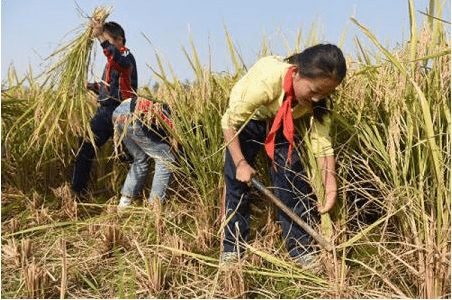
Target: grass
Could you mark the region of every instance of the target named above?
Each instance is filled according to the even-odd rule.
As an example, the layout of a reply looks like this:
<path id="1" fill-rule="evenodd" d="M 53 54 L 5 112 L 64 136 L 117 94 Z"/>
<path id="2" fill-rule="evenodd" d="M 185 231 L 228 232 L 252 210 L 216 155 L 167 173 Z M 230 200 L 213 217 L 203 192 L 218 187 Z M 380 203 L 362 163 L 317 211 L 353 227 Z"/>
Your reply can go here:
<path id="1" fill-rule="evenodd" d="M 416 10 L 409 0 L 410 40 L 394 49 L 385 48 L 364 24 L 352 17 L 353 22 L 375 48 L 368 50 L 361 39 L 356 38 L 357 57 L 349 57 L 349 72 L 336 97 L 333 128 L 339 185 L 338 203 L 331 215 L 323 216 L 317 230 L 323 232 L 336 247 L 336 258 L 321 252 L 324 272 L 317 275 L 302 269 L 289 260 L 280 237 L 281 230 L 275 222 L 275 209 L 255 191 L 252 207 L 252 235 L 247 246 L 247 256 L 244 262 L 224 268 L 219 265 L 222 220 L 221 213 L 224 144 L 219 119 L 226 108 L 229 91 L 246 68 L 227 30 L 225 34 L 235 68 L 234 74 L 214 74 L 202 65 L 193 42 L 183 51 L 196 76 L 193 82 L 183 83 L 166 69 L 167 64 L 160 59 L 152 71 L 162 80 L 158 88 L 143 87 L 139 92 L 142 97 L 169 103 L 176 127 L 171 133 L 186 151 L 180 155 L 167 206 L 149 206 L 146 201 L 147 189 L 139 203 L 122 213 L 117 212 L 118 195 L 129 166 L 114 155 L 112 142 L 97 153 L 99 159 L 92 173 L 91 193 L 83 203 L 76 200 L 69 191 L 68 180 L 75 149 L 73 145 L 81 131 L 71 129 L 64 121 L 75 117 L 66 114 L 60 115 L 61 124 L 47 127 L 40 109 L 43 101 L 54 101 L 62 95 L 52 92 L 59 87 L 40 84 L 29 75 L 21 79 L 11 66 L 9 76 L 2 86 L 2 258 L 1 262 L 2 298 L 312 298 L 451 298 L 450 249 L 450 163 L 450 126 L 451 82 L 450 39 L 442 21 L 436 17 L 442 15 L 438 1 L 432 1 L 423 26 L 416 28 Z M 308 176 L 317 191 L 322 190 L 317 184 L 316 166 L 307 146 L 305 155 L 309 170 Z M 317 33 L 314 29 L 304 42 L 300 31 L 295 42 L 297 50 L 316 41 Z M 265 160 L 258 161 L 261 182 L 267 183 Z M 57 129 L 48 141 L 42 133 L 43 129 L 66 128 L 63 135 Z M 68 94 L 66 103 L 76 102 L 86 93 Z M 260 54 L 265 55 L 269 51 L 264 40 Z M 56 69 L 50 69 L 48 75 L 54 74 Z"/>

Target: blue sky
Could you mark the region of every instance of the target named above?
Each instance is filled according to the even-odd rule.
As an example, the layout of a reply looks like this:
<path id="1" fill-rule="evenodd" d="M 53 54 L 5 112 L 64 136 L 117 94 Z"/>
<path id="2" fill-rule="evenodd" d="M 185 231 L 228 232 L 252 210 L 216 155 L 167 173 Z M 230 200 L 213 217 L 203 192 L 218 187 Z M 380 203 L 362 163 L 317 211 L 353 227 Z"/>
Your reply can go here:
<path id="1" fill-rule="evenodd" d="M 346 38 L 343 49 L 346 54 L 353 54 L 356 48 L 353 39 L 357 37 L 366 43 L 366 38 L 349 19 L 353 13 L 359 21 L 365 25 L 386 45 L 393 46 L 408 39 L 409 18 L 408 11 L 408 0 L 287 0 L 280 1 L 214 0 L 199 1 L 193 0 L 182 1 L 164 0 L 145 1 L 141 0 L 112 0 L 108 1 L 88 0 L 2 0 L 1 11 L 1 48 L 2 82 L 6 77 L 8 66 L 12 64 L 20 76 L 25 76 L 31 63 L 36 76 L 41 69 L 42 59 L 48 56 L 61 44 L 71 39 L 71 31 L 85 22 L 77 12 L 77 5 L 89 15 L 96 6 L 113 6 L 113 12 L 108 20 L 117 22 L 123 26 L 126 32 L 127 44 L 137 60 L 140 86 L 151 84 L 156 79 L 147 65 L 156 67 L 155 50 L 161 55 L 166 63 L 170 64 L 179 79 L 193 79 L 193 73 L 181 47 L 190 50 L 190 40 L 192 36 L 203 65 L 207 67 L 210 63 L 215 72 L 232 72 L 233 68 L 226 42 L 224 27 L 227 28 L 247 65 L 251 65 L 256 59 L 265 35 L 274 54 L 287 55 L 285 45 L 286 41 L 293 48 L 297 33 L 300 29 L 305 39 L 315 21 L 317 31 L 321 31 L 321 42 L 338 43 L 342 34 L 346 31 Z M 97 52 L 94 71 L 89 79 L 97 78 L 106 60 L 100 51 L 100 46 L 96 43 Z M 414 0 L 416 10 L 426 11 L 429 0 Z M 446 0 L 444 19 L 450 21 L 450 0 Z M 143 33 L 149 38 L 152 45 L 144 38 Z M 417 13 L 416 17 L 421 21 L 422 15 Z"/>

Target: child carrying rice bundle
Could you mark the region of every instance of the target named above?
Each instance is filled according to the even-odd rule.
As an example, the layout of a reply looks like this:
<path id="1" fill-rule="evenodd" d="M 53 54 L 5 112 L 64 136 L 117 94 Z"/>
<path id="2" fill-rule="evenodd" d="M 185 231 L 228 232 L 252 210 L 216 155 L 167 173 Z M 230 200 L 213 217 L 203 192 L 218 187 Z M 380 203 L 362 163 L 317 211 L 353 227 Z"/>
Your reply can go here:
<path id="1" fill-rule="evenodd" d="M 73 144 L 73 137 L 78 135 L 89 136 L 93 140 L 93 136 L 89 129 L 89 121 L 87 116 L 92 112 L 92 106 L 87 105 L 86 96 L 86 83 L 93 42 L 93 24 L 104 22 L 111 12 L 109 8 L 100 7 L 95 9 L 88 24 L 83 26 L 83 31 L 71 41 L 53 52 L 48 58 L 57 60 L 44 73 L 42 88 L 33 98 L 30 107 L 16 122 L 10 132 L 17 132 L 27 124 L 34 123 L 35 127 L 30 137 L 30 145 L 43 145 L 43 154 L 50 148 L 60 156 L 62 147 Z"/>
<path id="2" fill-rule="evenodd" d="M 124 29 L 118 24 L 113 22 L 102 23 L 94 19 L 92 25 L 92 33 L 99 41 L 104 53 L 108 60 L 104 70 L 101 83 L 88 84 L 88 88 L 98 94 L 97 101 L 99 105 L 95 114 L 91 121 L 91 129 L 95 139 L 85 139 L 82 143 L 76 157 L 72 181 L 72 190 L 78 194 L 86 192 L 91 167 L 95 154 L 95 147 L 100 148 L 113 136 L 113 130 L 112 115 L 117 106 L 124 100 L 134 96 L 137 89 L 137 71 L 135 59 L 131 52 L 125 46 L 126 41 Z"/>

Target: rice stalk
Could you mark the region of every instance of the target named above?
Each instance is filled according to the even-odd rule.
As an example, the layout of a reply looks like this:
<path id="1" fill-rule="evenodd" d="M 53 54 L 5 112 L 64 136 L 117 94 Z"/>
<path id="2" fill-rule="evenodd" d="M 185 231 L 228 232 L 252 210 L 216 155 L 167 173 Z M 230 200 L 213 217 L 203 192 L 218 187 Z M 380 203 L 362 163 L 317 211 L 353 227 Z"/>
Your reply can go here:
<path id="1" fill-rule="evenodd" d="M 39 231 L 48 230 L 53 228 L 64 227 L 74 225 L 80 225 L 87 224 L 83 221 L 61 221 L 63 222 L 58 222 L 51 224 L 47 224 L 24 229 L 8 234 L 1 238 L 5 238 L 24 234 Z"/>
<path id="2" fill-rule="evenodd" d="M 418 37 L 417 28 L 415 9 L 413 0 L 409 0 L 408 3 L 409 8 L 410 28 L 410 60 L 412 61 L 411 66 L 411 76 L 414 76 L 416 70 L 414 61 L 416 57 Z"/>
<path id="3" fill-rule="evenodd" d="M 161 211 L 160 223 L 155 223 L 155 215 L 148 207 L 133 207 L 131 213 L 119 217 L 114 209 L 114 200 L 100 194 L 92 199 L 107 204 L 79 203 L 78 207 L 95 210 L 95 215 L 88 214 L 76 216 L 80 221 L 67 221 L 72 216 L 61 212 L 61 198 L 48 190 L 47 178 L 59 173 L 51 159 L 43 159 L 50 171 L 36 170 L 29 165 L 36 160 L 31 151 L 20 161 L 15 160 L 29 147 L 19 135 L 8 147 L 12 150 L 11 159 L 2 160 L 2 290 L 5 298 L 21 298 L 28 297 L 22 269 L 15 267 L 18 252 L 20 264 L 30 263 L 30 252 L 47 270 L 60 270 L 62 266 L 60 238 L 65 237 L 68 260 L 78 268 L 68 267 L 67 298 L 118 298 L 118 284 L 122 285 L 120 295 L 138 298 L 228 298 L 232 295 L 249 298 L 338 298 L 450 297 L 450 208 L 446 201 L 442 206 L 442 227 L 438 229 L 437 181 L 418 93 L 404 74 L 384 55 L 370 51 L 356 38 L 357 58 L 350 61 L 349 74 L 337 93 L 332 132 L 337 159 L 338 201 L 330 216 L 331 223 L 325 229 L 331 230 L 331 240 L 340 247 L 343 264 L 333 279 L 302 272 L 279 253 L 284 247 L 279 241 L 279 232 L 263 226 L 273 218 L 253 216 L 251 248 L 258 250 L 230 274 L 230 279 L 237 278 L 234 292 L 221 287 L 218 259 L 218 201 L 221 194 L 224 145 L 219 120 L 226 107 L 229 90 L 237 80 L 236 74 L 216 74 L 202 68 L 202 81 L 181 83 L 161 60 L 162 82 L 158 88 L 144 90 L 144 95 L 159 102 L 168 101 L 175 114 L 176 129 L 172 133 L 189 152 L 176 169 L 177 182 L 172 186 L 174 195 Z M 439 40 L 447 37 L 440 32 L 432 39 L 433 30 L 416 30 L 419 35 L 415 57 L 411 58 L 411 45 L 407 43 L 390 51 L 422 91 L 428 101 L 437 146 L 441 154 L 445 198 L 450 195 L 450 47 Z M 118 252 L 109 257 L 99 255 L 106 224 L 121 229 L 123 236 L 135 241 L 138 246 L 115 248 Z M 14 99 L 36 99 L 39 86 L 27 91 L 22 85 L 1 91 L 12 101 L 7 105 L 14 105 Z M 44 297 L 59 298 L 61 284 L 46 272 L 51 281 Z M 11 246 L 9 240 L 23 235 L 33 241 L 33 252 L 24 240 L 22 252 L 19 241 Z M 197 129 L 204 128 L 212 148 L 205 146 L 205 135 L 192 131 L 192 121 Z M 319 179 L 315 158 L 312 162 L 312 183 Z M 29 114 L 42 119 L 46 110 L 32 110 Z M 30 192 L 16 187 L 26 185 L 36 185 Z M 22 134 L 35 123 L 33 119 L 23 127 Z M 262 163 L 257 170 L 264 176 L 267 167 Z M 23 102 L 10 110 L 23 111 Z M 441 22 L 432 17 L 433 29 Z M 108 173 L 105 178 L 115 181 L 114 174 Z M 319 195 L 323 195 L 320 185 L 314 188 Z M 156 294 L 152 287 L 155 282 L 160 289 Z M 195 61 L 191 52 L 187 51 L 190 60 Z M 10 257 L 5 251 L 10 246 Z M 440 16 L 433 11 L 428 15 Z"/>
<path id="4" fill-rule="evenodd" d="M 3 245 L 2 246 L 2 257 L 8 261 L 10 263 L 16 267 L 19 267 L 21 263 L 21 260 L 19 246 L 15 238 L 13 238 L 8 240 L 7 244 Z"/>
<path id="5" fill-rule="evenodd" d="M 438 147 L 435 141 L 435 137 L 438 136 L 434 131 L 434 128 L 429 107 L 428 102 L 423 92 L 401 64 L 387 49 L 382 46 L 371 32 L 367 28 L 362 25 L 353 17 L 351 17 L 353 22 L 360 27 L 360 28 L 369 38 L 388 58 L 401 73 L 406 77 L 416 90 L 420 104 L 422 109 L 426 132 L 427 136 L 427 140 L 432 158 L 433 162 L 433 167 L 435 171 L 437 186 L 439 190 L 437 196 L 442 197 L 443 186 L 444 184 L 443 177 L 441 169 L 441 152 Z M 439 218 L 437 222 L 442 222 Z"/>
<path id="6" fill-rule="evenodd" d="M 239 77 L 247 71 L 245 64 L 239 52 L 237 51 L 235 46 L 232 40 L 232 38 L 225 25 L 224 31 L 225 30 L 226 39 L 229 51 L 230 56 L 235 69 L 234 77 L 235 76 Z"/>
<path id="7" fill-rule="evenodd" d="M 216 202 L 217 196 L 212 196 L 212 190 L 207 190 L 208 186 L 204 182 L 215 182 L 216 186 L 220 180 L 221 175 L 214 171 L 220 169 L 222 162 L 222 156 L 220 150 L 222 142 L 222 134 L 220 128 L 221 113 L 224 109 L 227 96 L 229 84 L 226 77 L 213 75 L 206 71 L 200 78 L 205 78 L 194 83 L 193 87 L 184 86 L 174 81 L 170 86 L 166 85 L 161 87 L 155 95 L 146 96 L 156 102 L 167 102 L 172 112 L 171 116 L 174 127 L 173 129 L 163 122 L 159 122 L 178 143 L 179 149 L 176 154 L 180 163 L 175 171 L 183 176 L 190 176 L 201 195 L 203 199 L 209 199 Z M 143 122 L 149 126 L 156 116 L 152 115 Z M 212 206 L 207 202 L 203 202 L 203 206 Z M 165 82 L 170 80 L 166 77 Z"/>
<path id="8" fill-rule="evenodd" d="M 117 282 L 118 290 L 118 298 L 121 299 L 126 299 L 125 294 L 125 280 L 126 282 L 125 276 L 126 272 L 124 263 L 125 264 L 123 256 L 118 253 L 119 257 L 118 262 L 118 272 L 119 274 L 117 279 L 118 283 Z"/>
<path id="9" fill-rule="evenodd" d="M 300 27 L 297 32 L 297 37 L 296 35 L 294 51 L 295 53 L 299 53 L 302 52 L 303 49 L 300 48 L 302 44 L 303 38 L 302 27 Z"/>
<path id="10" fill-rule="evenodd" d="M 49 286 L 50 282 L 48 273 L 44 266 L 36 262 L 34 256 L 31 263 L 28 263 L 22 268 L 26 292 L 29 298 L 45 298 L 48 293 Z"/>
<path id="11" fill-rule="evenodd" d="M 388 89 L 390 80 L 386 80 L 386 94 L 378 95 L 382 90 L 375 87 L 370 94 L 371 98 L 380 110 L 377 114 L 378 118 L 374 124 L 383 124 L 376 127 L 372 125 L 360 126 L 358 137 L 368 140 L 362 148 L 364 153 L 372 152 L 377 154 L 376 159 L 367 155 L 373 167 L 382 168 L 377 174 L 398 193 L 396 206 L 409 199 L 408 204 L 397 217 L 403 230 L 414 237 L 419 272 L 426 275 L 423 282 L 418 285 L 426 297 L 438 297 L 443 295 L 442 289 L 443 275 L 439 261 L 444 261 L 444 255 L 437 255 L 438 259 L 432 259 L 433 249 L 440 249 L 439 253 L 445 253 L 449 247 L 445 245 L 451 240 L 444 233 L 450 231 L 450 189 L 444 184 L 450 180 L 450 170 L 444 160 L 449 161 L 450 143 L 444 132 L 450 133 L 450 108 L 442 109 L 450 100 L 450 93 L 436 94 L 440 90 L 451 91 L 448 87 L 438 87 L 443 81 L 439 74 L 448 73 L 448 66 L 440 61 L 450 61 L 450 50 L 424 29 L 418 34 L 416 28 L 411 28 L 411 43 L 408 48 L 397 53 L 391 52 L 383 47 L 368 29 L 352 18 L 353 22 L 360 28 L 388 59 L 388 63 L 383 64 L 379 69 L 379 74 L 391 74 L 394 86 L 398 82 L 407 82 L 407 87 Z M 394 102 L 383 108 L 379 99 L 386 99 L 404 99 L 405 101 Z M 415 27 L 413 2 L 410 2 L 411 26 Z M 402 91 L 392 96 L 391 91 Z M 421 60 L 425 57 L 432 57 L 432 59 Z M 388 178 L 383 178 L 389 174 Z"/>
<path id="12" fill-rule="evenodd" d="M 68 270 L 67 261 L 67 257 L 66 240 L 62 239 L 61 239 L 62 259 L 62 269 L 61 280 L 60 295 L 60 299 L 65 299 L 67 288 L 67 274 Z"/>
<path id="13" fill-rule="evenodd" d="M 204 72 L 203 71 L 203 67 L 200 61 L 194 42 L 193 36 L 190 36 L 190 44 L 192 52 L 192 58 L 187 51 L 184 47 L 182 47 L 182 51 L 184 52 L 186 58 L 193 70 L 195 75 L 196 75 L 197 80 L 202 81 Z"/>
<path id="14" fill-rule="evenodd" d="M 73 145 L 76 136 L 89 137 L 90 141 L 94 141 L 89 122 L 89 116 L 95 107 L 87 102 L 87 93 L 85 88 L 94 40 L 92 36 L 91 20 L 102 22 L 111 14 L 111 8 L 97 7 L 93 12 L 86 25 L 82 27 L 82 31 L 72 40 L 53 52 L 47 59 L 57 59 L 56 63 L 50 66 L 46 73 L 40 93 L 36 97 L 29 110 L 19 117 L 14 127 L 19 130 L 24 126 L 21 125 L 31 119 L 33 112 L 42 112 L 38 117 L 35 115 L 33 131 L 30 136 L 29 143 L 31 149 L 37 145 L 41 145 L 44 153 L 49 149 L 58 153 L 64 144 Z"/>
<path id="15" fill-rule="evenodd" d="M 264 32 L 262 40 L 260 55 L 260 56 L 264 57 L 265 56 L 271 55 L 272 51 L 270 45 L 269 47 L 268 38 L 265 32 Z"/>
<path id="16" fill-rule="evenodd" d="M 380 277 L 385 283 L 387 285 L 402 299 L 405 299 L 410 298 L 404 293 L 395 285 L 383 274 L 379 272 L 370 266 L 369 266 L 362 262 L 355 260 L 349 260 L 362 266 L 374 274 Z"/>

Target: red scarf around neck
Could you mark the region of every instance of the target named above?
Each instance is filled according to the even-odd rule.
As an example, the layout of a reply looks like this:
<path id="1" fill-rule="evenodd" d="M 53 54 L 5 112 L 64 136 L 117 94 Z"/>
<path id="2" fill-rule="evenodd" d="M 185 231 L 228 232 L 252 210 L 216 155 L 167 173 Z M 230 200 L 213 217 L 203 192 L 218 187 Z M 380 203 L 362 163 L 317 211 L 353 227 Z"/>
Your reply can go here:
<path id="1" fill-rule="evenodd" d="M 107 66 L 105 82 L 105 87 L 108 93 L 111 79 L 111 70 L 114 69 L 120 73 L 120 86 L 122 97 L 122 99 L 130 98 L 132 96 L 132 92 L 128 90 L 131 89 L 130 84 L 129 72 L 131 71 L 130 68 L 126 68 L 122 67 L 117 63 L 113 60 L 113 54 L 109 52 L 107 48 L 104 48 L 103 51 L 106 56 L 108 60 L 107 62 Z M 121 54 L 129 50 L 125 47 L 120 47 L 119 50 Z M 121 89 L 123 88 L 128 88 L 125 90 Z"/>
<path id="2" fill-rule="evenodd" d="M 269 132 L 265 141 L 265 148 L 267 153 L 273 162 L 274 158 L 275 142 L 276 135 L 282 124 L 283 126 L 283 134 L 289 143 L 288 155 L 289 163 L 291 163 L 291 155 L 293 150 L 294 136 L 295 129 L 294 128 L 292 111 L 291 107 L 293 99 L 295 99 L 295 95 L 293 87 L 293 77 L 296 73 L 296 67 L 290 67 L 287 72 L 284 79 L 283 88 L 285 94 L 283 102 L 281 106 L 278 110 L 273 122 L 272 126 Z"/>

